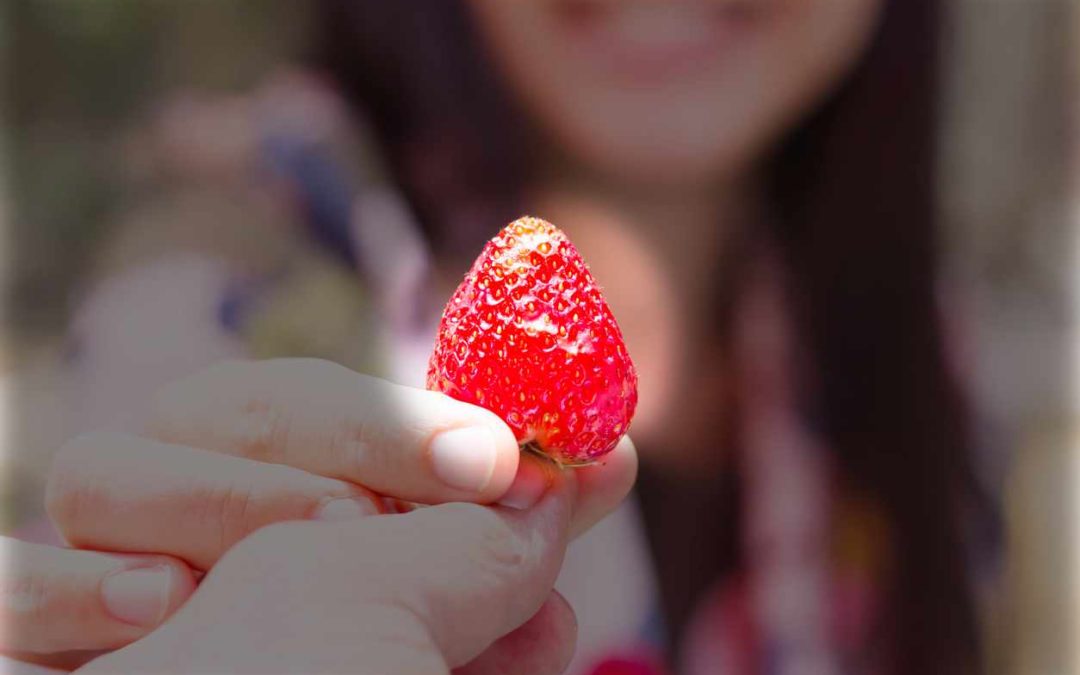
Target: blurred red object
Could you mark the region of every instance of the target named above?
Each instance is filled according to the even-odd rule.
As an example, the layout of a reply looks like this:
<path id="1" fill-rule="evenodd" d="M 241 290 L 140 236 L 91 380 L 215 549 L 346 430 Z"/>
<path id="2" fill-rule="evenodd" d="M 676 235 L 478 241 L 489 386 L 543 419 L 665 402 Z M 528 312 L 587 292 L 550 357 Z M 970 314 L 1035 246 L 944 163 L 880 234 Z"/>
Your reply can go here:
<path id="1" fill-rule="evenodd" d="M 669 671 L 664 667 L 657 656 L 649 652 L 644 652 L 639 654 L 624 655 L 606 658 L 591 669 L 586 671 L 591 675 L 669 675 Z"/>

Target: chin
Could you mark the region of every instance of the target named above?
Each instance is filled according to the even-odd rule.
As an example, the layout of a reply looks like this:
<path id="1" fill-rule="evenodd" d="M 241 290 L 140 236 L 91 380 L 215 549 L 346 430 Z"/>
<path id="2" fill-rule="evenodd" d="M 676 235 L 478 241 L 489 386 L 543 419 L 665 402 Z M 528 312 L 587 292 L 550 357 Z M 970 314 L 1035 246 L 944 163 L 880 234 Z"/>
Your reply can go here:
<path id="1" fill-rule="evenodd" d="M 609 179 L 624 183 L 637 184 L 653 189 L 696 188 L 719 181 L 737 178 L 751 169 L 763 143 L 750 141 L 748 135 L 737 140 L 724 133 L 686 135 L 682 133 L 659 134 L 654 130 L 644 130 L 636 134 L 613 136 L 583 130 L 576 134 L 563 136 L 561 144 L 576 162 Z"/>

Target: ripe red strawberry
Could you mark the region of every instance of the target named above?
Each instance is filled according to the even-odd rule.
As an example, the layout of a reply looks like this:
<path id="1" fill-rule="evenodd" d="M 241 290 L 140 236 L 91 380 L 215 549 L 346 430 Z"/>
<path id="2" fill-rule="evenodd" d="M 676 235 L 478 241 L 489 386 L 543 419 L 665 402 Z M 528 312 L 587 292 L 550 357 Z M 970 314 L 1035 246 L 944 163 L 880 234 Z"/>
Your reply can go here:
<path id="1" fill-rule="evenodd" d="M 486 246 L 444 310 L 427 375 L 427 387 L 494 411 L 511 427 L 521 445 L 544 453 L 563 465 L 592 463 L 613 449 L 629 425 L 637 403 L 637 376 L 617 325 L 592 276 L 575 247 L 558 228 L 538 218 L 524 217 L 508 225 Z"/>

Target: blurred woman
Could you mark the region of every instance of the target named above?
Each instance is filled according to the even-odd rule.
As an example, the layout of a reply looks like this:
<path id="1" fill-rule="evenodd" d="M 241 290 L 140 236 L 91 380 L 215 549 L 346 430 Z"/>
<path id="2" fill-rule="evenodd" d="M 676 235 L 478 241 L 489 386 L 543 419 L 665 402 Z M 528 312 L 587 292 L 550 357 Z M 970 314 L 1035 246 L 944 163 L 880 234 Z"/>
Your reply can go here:
<path id="1" fill-rule="evenodd" d="M 569 232 L 604 285 L 641 371 L 642 407 L 632 432 L 644 457 L 637 495 L 657 577 L 666 653 L 695 672 L 848 672 L 975 672 L 978 652 L 973 587 L 975 536 L 986 542 L 989 508 L 974 481 L 967 412 L 947 354 L 938 300 L 935 153 L 939 8 L 933 1 L 610 3 L 568 0 L 524 4 L 477 0 L 467 10 L 441 3 L 396 7 L 327 2 L 327 62 L 357 111 L 372 124 L 392 170 L 450 283 L 494 228 L 524 210 L 548 217 Z"/>
<path id="2" fill-rule="evenodd" d="M 246 117 L 252 154 L 311 243 L 310 267 L 287 245 L 243 275 L 221 254 L 222 233 L 208 235 L 199 257 L 154 265 L 137 282 L 114 280 L 86 304 L 80 324 L 80 353 L 87 383 L 113 382 L 134 349 L 162 368 L 161 380 L 217 355 L 319 353 L 348 363 L 358 342 L 383 344 L 388 361 L 359 364 L 410 384 L 419 384 L 439 308 L 487 237 L 523 211 L 549 219 L 568 232 L 604 287 L 640 371 L 641 407 L 632 431 L 643 459 L 634 502 L 572 547 L 558 585 L 579 614 L 578 673 L 974 673 L 980 670 L 975 580 L 993 542 L 992 512 L 972 470 L 971 422 L 949 358 L 939 303 L 935 161 L 938 7 L 932 0 L 629 2 L 578 0 L 379 3 L 324 0 L 312 76 L 294 76 L 266 89 Z M 134 303 L 192 331 L 171 357 L 158 341 L 117 328 L 156 323 L 132 317 Z M 203 288 L 184 317 L 149 300 L 153 292 Z M 356 275 L 364 282 L 379 329 L 358 329 Z M 378 149 L 380 166 L 333 139 L 345 128 L 353 143 Z"/>

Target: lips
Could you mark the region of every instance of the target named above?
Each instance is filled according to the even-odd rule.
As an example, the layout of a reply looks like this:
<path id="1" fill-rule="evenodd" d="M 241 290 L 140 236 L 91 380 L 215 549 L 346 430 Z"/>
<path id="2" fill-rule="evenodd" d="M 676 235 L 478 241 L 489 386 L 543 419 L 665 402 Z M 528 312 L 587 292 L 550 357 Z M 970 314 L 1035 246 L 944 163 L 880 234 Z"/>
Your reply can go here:
<path id="1" fill-rule="evenodd" d="M 678 2 L 638 1 L 618 2 L 595 0 L 560 0 L 553 3 L 554 23 L 569 47 L 587 68 L 588 63 L 600 63 L 606 69 L 625 79 L 640 82 L 663 80 L 690 74 L 722 57 L 724 51 L 760 14 L 763 3 L 744 0 L 721 2 Z"/>

